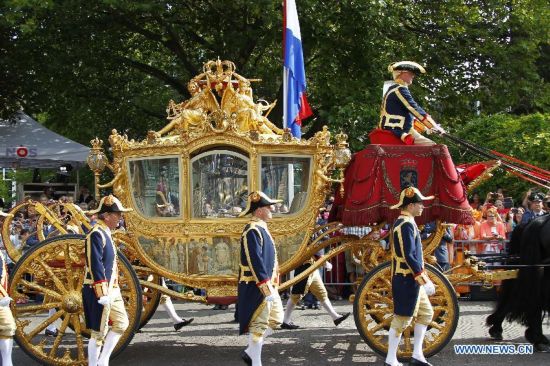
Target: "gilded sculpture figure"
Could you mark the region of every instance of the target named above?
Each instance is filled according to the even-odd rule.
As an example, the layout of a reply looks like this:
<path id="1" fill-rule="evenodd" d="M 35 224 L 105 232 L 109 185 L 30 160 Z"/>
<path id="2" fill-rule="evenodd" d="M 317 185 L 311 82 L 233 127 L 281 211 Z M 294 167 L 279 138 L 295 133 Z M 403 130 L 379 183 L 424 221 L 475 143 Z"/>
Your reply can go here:
<path id="1" fill-rule="evenodd" d="M 171 99 L 167 109 L 167 119 L 172 121 L 162 129 L 155 133 L 155 137 L 159 137 L 174 130 L 185 133 L 191 128 L 195 128 L 201 125 L 205 121 L 207 114 L 213 112 L 219 108 L 218 103 L 210 88 L 206 87 L 202 89 L 197 81 L 194 79 L 188 83 L 188 88 L 191 98 L 181 103 L 177 104 Z"/>
<path id="2" fill-rule="evenodd" d="M 150 131 L 148 136 L 151 141 L 166 134 L 174 134 L 185 135 L 191 131 L 203 128 L 211 120 L 217 122 L 215 128 L 227 128 L 226 119 L 233 116 L 235 120 L 236 130 L 243 133 L 253 132 L 259 134 L 278 136 L 283 135 L 283 131 L 270 121 L 267 116 L 277 102 L 269 103 L 264 100 L 254 101 L 251 81 L 259 81 L 255 79 L 248 79 L 235 72 L 235 66 L 232 62 L 216 60 L 218 61 L 209 61 L 204 65 L 202 73 L 194 77 L 188 84 L 188 88 L 191 98 L 180 103 L 170 100 L 167 109 L 167 118 L 170 122 L 159 131 Z"/>
<path id="3" fill-rule="evenodd" d="M 276 126 L 271 122 L 262 114 L 266 111 L 270 111 L 275 105 L 276 101 L 270 104 L 262 100 L 257 103 L 253 102 L 252 91 L 249 82 L 239 82 L 239 87 L 237 91 L 235 99 L 236 103 L 236 120 L 239 130 L 243 132 L 251 131 L 255 131 L 262 134 L 273 134 L 282 135 L 284 131 Z"/>

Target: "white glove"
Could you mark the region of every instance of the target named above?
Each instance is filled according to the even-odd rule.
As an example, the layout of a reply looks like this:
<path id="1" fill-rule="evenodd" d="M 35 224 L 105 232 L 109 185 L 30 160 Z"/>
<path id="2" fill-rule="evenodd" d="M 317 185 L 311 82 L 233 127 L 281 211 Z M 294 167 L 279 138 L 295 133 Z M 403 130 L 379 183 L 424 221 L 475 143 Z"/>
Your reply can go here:
<path id="1" fill-rule="evenodd" d="M 435 294 L 436 290 L 435 291 L 435 286 L 432 281 L 427 281 L 423 286 L 425 291 L 427 295 L 427 296 L 431 296 Z"/>
<path id="2" fill-rule="evenodd" d="M 8 307 L 13 299 L 10 297 L 4 297 L 0 299 L 0 307 Z"/>
<path id="3" fill-rule="evenodd" d="M 103 296 L 98 299 L 98 303 L 104 306 L 108 305 L 110 303 L 110 299 L 109 296 Z"/>
<path id="4" fill-rule="evenodd" d="M 446 133 L 446 131 L 439 125 L 437 124 L 436 123 L 432 129 L 431 128 L 432 132 L 437 133 Z"/>
<path id="5" fill-rule="evenodd" d="M 427 120 L 433 127 L 427 131 L 431 131 L 433 133 L 445 133 L 446 131 L 430 116 L 428 116 Z"/>
<path id="6" fill-rule="evenodd" d="M 271 283 L 268 283 L 267 286 L 270 292 L 270 295 L 266 296 L 265 299 L 268 302 L 272 302 L 274 299 L 274 295 L 276 292 Z"/>
<path id="7" fill-rule="evenodd" d="M 333 266 L 330 262 L 326 261 L 324 266 L 325 266 L 326 271 L 331 271 L 333 267 Z"/>

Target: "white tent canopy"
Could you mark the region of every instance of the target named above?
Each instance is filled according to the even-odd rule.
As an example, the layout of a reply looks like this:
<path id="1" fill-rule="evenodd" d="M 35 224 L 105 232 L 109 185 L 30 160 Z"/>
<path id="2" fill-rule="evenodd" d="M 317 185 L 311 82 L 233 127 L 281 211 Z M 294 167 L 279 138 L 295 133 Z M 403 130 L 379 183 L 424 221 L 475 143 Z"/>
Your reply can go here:
<path id="1" fill-rule="evenodd" d="M 90 148 L 66 138 L 46 128 L 24 113 L 20 112 L 15 118 L 17 122 L 4 121 L 0 120 L 0 167 L 9 168 L 57 168 L 61 166 L 70 164 L 74 167 L 80 167 L 85 164 Z"/>

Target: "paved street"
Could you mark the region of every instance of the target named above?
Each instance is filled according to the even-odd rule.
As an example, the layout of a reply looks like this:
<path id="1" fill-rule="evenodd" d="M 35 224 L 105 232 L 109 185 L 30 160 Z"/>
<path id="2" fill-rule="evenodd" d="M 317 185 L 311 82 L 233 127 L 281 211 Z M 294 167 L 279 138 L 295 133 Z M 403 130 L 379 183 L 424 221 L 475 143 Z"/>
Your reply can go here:
<path id="1" fill-rule="evenodd" d="M 237 337 L 237 325 L 233 322 L 233 307 L 228 311 L 212 311 L 210 306 L 199 304 L 177 303 L 176 308 L 182 316 L 196 318 L 193 323 L 178 333 L 174 332 L 167 316 L 164 312 L 159 311 L 141 333 L 136 335 L 131 343 L 120 356 L 111 362 L 111 366 L 122 365 L 143 366 L 147 365 L 166 366 L 174 365 L 229 366 L 243 366 L 238 353 L 246 346 L 246 336 Z M 383 364 L 383 360 L 367 347 L 358 334 L 352 317 L 335 329 L 330 319 L 322 310 L 295 310 L 294 322 L 305 328 L 295 331 L 281 330 L 267 340 L 263 353 L 263 365 L 360 365 Z M 550 354 L 539 354 L 519 356 L 498 355 L 488 356 L 456 355 L 452 347 L 456 344 L 496 344 L 487 338 L 484 320 L 491 309 L 493 303 L 460 301 L 461 316 L 459 326 L 451 343 L 440 353 L 429 360 L 435 365 L 455 366 L 462 365 L 539 365 L 550 364 Z M 523 329 L 515 324 L 505 323 L 504 344 L 524 344 Z M 37 365 L 16 346 L 14 350 L 14 365 Z M 335 302 L 337 310 L 341 313 L 352 310 L 352 305 L 345 301 Z M 544 326 L 545 335 L 550 335 L 550 325 L 546 322 Z"/>

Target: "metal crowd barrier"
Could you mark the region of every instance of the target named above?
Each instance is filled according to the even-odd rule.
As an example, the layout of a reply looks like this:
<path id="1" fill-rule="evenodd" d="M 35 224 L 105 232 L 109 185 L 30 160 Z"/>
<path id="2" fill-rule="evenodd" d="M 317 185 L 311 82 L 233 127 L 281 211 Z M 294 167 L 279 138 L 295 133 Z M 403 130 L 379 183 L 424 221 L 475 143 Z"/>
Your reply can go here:
<path id="1" fill-rule="evenodd" d="M 469 250 L 473 254 L 484 254 L 488 253 L 503 254 L 508 254 L 508 248 L 509 240 L 503 239 L 488 240 L 483 239 L 483 240 L 453 240 L 455 251 L 455 255 L 457 249 L 465 250 Z M 498 252 L 486 251 L 487 246 L 492 246 L 495 248 L 503 248 Z M 475 248 L 471 247 L 475 244 Z"/>

